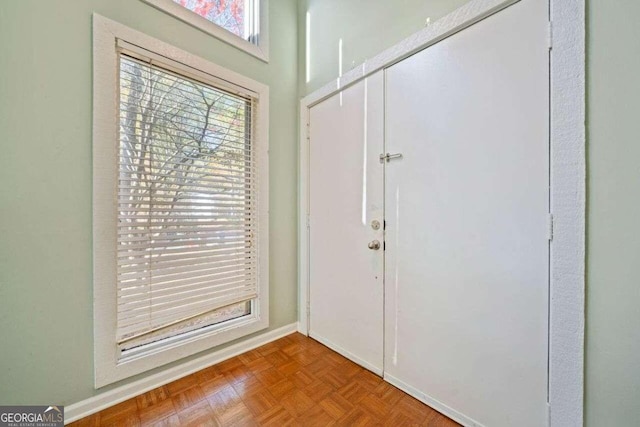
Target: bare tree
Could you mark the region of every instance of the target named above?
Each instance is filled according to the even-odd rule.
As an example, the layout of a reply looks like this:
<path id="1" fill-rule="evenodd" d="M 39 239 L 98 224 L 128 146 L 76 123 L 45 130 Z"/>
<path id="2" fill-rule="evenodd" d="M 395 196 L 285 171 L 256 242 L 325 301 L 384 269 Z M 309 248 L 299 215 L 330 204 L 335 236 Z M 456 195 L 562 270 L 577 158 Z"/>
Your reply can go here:
<path id="1" fill-rule="evenodd" d="M 248 100 L 131 59 L 121 57 L 120 124 L 120 167 L 119 206 L 121 222 L 129 226 L 129 241 L 136 243 L 149 238 L 149 227 L 160 240 L 183 233 L 176 223 L 190 221 L 195 225 L 213 221 L 221 224 L 242 221 L 252 200 L 247 183 L 251 177 L 250 124 L 251 104 Z M 198 238 L 191 234 L 190 240 Z"/>

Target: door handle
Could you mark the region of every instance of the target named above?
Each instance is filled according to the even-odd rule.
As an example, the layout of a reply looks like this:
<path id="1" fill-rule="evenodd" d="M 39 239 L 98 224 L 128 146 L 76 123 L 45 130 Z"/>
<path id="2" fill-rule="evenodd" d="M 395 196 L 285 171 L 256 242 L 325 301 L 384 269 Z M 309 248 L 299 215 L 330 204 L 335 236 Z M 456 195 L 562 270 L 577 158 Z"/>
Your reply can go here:
<path id="1" fill-rule="evenodd" d="M 400 153 L 393 154 L 387 153 L 385 154 L 380 154 L 379 158 L 380 162 L 380 163 L 389 162 L 394 159 L 400 159 L 404 156 Z"/>
<path id="2" fill-rule="evenodd" d="M 368 243 L 368 248 L 372 250 L 379 250 L 380 248 L 380 243 L 378 240 L 374 240 Z"/>

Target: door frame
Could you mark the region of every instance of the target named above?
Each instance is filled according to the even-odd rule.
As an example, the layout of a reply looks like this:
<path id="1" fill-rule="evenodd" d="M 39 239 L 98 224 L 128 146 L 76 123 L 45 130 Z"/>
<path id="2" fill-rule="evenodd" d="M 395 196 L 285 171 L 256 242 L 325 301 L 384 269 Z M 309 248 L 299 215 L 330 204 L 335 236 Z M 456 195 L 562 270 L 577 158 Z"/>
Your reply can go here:
<path id="1" fill-rule="evenodd" d="M 549 426 L 583 426 L 584 415 L 585 250 L 586 157 L 585 152 L 586 135 L 585 126 L 585 0 L 549 0 L 550 96 L 550 198 L 552 215 L 550 252 L 549 327 Z M 308 335 L 309 283 L 309 128 L 309 109 L 325 99 L 368 76 L 440 41 L 516 3 L 521 0 L 471 0 L 470 2 L 303 98 L 300 102 L 299 128 L 300 132 L 298 191 L 298 332 Z"/>

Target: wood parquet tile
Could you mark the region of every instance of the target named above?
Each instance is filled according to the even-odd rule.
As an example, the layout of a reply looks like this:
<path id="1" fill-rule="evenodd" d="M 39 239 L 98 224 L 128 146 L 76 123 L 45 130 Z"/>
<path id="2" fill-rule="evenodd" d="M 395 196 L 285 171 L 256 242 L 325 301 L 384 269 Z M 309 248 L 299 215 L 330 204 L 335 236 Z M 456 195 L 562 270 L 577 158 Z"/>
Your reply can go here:
<path id="1" fill-rule="evenodd" d="M 313 340 L 296 333 L 153 390 L 70 424 L 77 427 L 124 426 L 275 426 L 415 426 L 452 427 L 458 424 L 387 383 L 377 376 Z"/>

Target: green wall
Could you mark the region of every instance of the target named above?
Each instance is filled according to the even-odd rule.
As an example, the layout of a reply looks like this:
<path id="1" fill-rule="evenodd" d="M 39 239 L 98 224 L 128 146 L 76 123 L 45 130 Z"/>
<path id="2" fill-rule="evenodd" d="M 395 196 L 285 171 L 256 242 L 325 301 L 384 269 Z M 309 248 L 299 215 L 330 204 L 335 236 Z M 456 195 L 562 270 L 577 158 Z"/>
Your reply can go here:
<path id="1" fill-rule="evenodd" d="M 587 250 L 586 398 L 585 412 L 588 427 L 612 426 L 623 427 L 640 425 L 640 135 L 638 126 L 640 114 L 640 28 L 637 22 L 640 11 L 640 3 L 636 0 L 619 0 L 613 1 L 587 0 L 587 79 L 588 171 Z"/>
<path id="2" fill-rule="evenodd" d="M 270 275 L 271 327 L 276 328 L 296 321 L 296 268 L 297 68 L 297 4 L 295 0 L 271 0 L 270 23 L 271 62 L 266 64 L 137 0 L 21 0 L 0 2 L 0 145 L 0 318 L 0 404 L 71 404 L 96 394 L 93 384 L 92 253 L 92 11 L 184 49 L 270 86 L 270 209 Z"/>
<path id="3" fill-rule="evenodd" d="M 431 23 L 464 4 L 469 0 L 376 0 L 300 0 L 299 17 L 299 85 L 301 96 L 305 95 L 337 78 L 339 74 L 339 40 L 342 39 L 343 73 L 347 72 L 354 67 L 423 28 L 428 17 Z M 310 16 L 310 59 L 309 82 L 306 81 L 305 33 L 306 11 Z"/>

